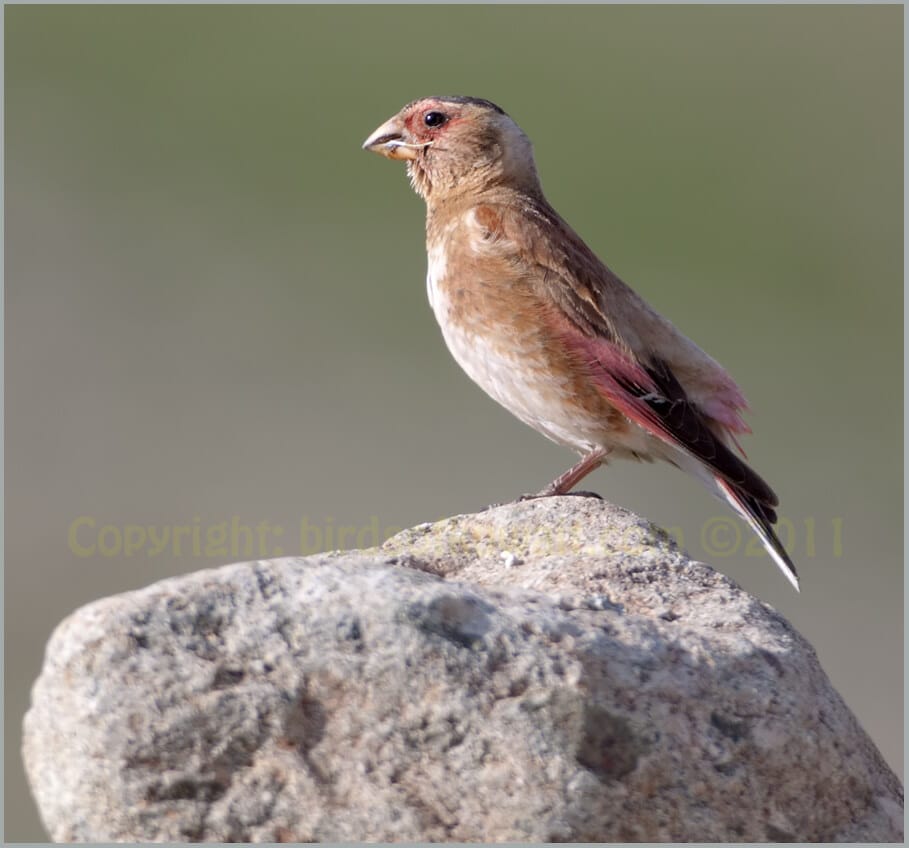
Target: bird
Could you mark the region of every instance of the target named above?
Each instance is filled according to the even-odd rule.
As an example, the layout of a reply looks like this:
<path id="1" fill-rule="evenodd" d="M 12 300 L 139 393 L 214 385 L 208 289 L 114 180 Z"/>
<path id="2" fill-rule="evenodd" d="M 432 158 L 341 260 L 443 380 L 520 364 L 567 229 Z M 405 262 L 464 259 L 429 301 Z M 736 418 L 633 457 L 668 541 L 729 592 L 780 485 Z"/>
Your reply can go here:
<path id="1" fill-rule="evenodd" d="M 690 473 L 751 526 L 774 562 L 798 592 L 797 570 L 775 531 L 779 501 L 773 490 L 747 463 L 737 437 L 752 431 L 741 415 L 749 408 L 742 392 L 724 368 L 648 304 L 605 265 L 545 199 L 529 138 L 504 110 L 487 99 L 463 96 L 434 96 L 413 100 L 369 135 L 362 148 L 404 163 L 413 189 L 426 203 L 427 296 L 450 353 L 471 379 L 511 413 L 549 439 L 578 453 L 581 459 L 533 497 L 565 495 L 594 470 L 612 459 L 661 460 Z"/>

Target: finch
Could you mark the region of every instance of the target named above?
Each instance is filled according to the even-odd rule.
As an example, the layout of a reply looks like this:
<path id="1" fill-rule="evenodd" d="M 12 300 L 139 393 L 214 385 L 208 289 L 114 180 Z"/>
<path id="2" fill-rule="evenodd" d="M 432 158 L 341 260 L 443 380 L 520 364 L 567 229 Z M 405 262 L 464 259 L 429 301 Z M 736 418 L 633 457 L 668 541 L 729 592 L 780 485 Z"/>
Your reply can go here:
<path id="1" fill-rule="evenodd" d="M 413 189 L 426 201 L 427 288 L 429 300 L 450 352 L 467 374 L 497 402 L 549 439 L 579 452 L 581 460 L 539 493 L 540 497 L 567 494 L 580 480 L 612 457 L 665 461 L 695 476 L 749 524 L 781 570 L 798 591 L 797 571 L 774 530 L 778 499 L 766 482 L 744 462 L 736 436 L 751 431 L 740 415 L 748 405 L 728 372 L 654 310 L 602 262 L 544 198 L 529 138 L 499 106 L 478 97 L 443 96 L 415 100 L 375 130 L 362 148 L 405 163 Z"/>

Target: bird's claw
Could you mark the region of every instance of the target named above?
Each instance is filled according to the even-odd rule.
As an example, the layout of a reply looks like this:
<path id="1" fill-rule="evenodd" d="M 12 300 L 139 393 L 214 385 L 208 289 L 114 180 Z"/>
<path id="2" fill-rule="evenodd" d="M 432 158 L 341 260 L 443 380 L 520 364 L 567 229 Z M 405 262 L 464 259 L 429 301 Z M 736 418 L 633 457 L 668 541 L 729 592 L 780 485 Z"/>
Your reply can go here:
<path id="1" fill-rule="evenodd" d="M 535 493 L 527 493 L 519 496 L 512 501 L 508 502 L 490 504 L 478 511 L 483 512 L 502 506 L 550 497 L 561 496 L 570 496 L 590 498 L 602 501 L 605 499 L 597 492 L 581 490 L 564 493 L 555 493 L 545 490 Z"/>
<path id="2" fill-rule="evenodd" d="M 552 492 L 544 489 L 540 492 L 532 494 L 524 494 L 518 497 L 515 502 L 520 502 L 533 500 L 542 498 L 560 496 L 570 496 L 590 498 L 600 500 L 604 500 L 602 496 L 596 492 L 583 490 L 560 493 Z"/>

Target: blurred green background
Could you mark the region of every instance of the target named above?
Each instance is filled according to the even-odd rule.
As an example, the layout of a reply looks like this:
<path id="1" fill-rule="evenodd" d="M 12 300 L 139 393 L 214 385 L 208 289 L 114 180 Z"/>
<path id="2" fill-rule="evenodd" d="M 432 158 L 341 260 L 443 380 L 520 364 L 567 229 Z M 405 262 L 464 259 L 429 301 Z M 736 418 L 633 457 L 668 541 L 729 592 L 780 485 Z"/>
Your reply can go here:
<path id="1" fill-rule="evenodd" d="M 336 546 L 342 524 L 364 529 L 360 539 L 537 490 L 575 459 L 519 423 L 475 388 L 450 359 L 425 300 L 422 203 L 409 191 L 402 167 L 358 150 L 366 135 L 413 97 L 438 93 L 469 93 L 501 104 L 532 137 L 548 198 L 614 269 L 736 376 L 753 406 L 748 456 L 780 493 L 804 590 L 798 597 L 766 557 L 749 555 L 748 535 L 700 538 L 725 508 L 673 468 L 618 464 L 592 476 L 588 487 L 679 532 L 685 546 L 782 611 L 816 647 L 827 672 L 895 770 L 902 771 L 902 292 L 903 12 L 900 6 L 729 7 L 603 6 L 559 7 L 115 7 L 6 6 L 6 839 L 44 838 L 20 765 L 21 721 L 51 628 L 78 605 L 172 575 L 236 560 Z M 134 552 L 117 543 L 127 524 L 191 530 L 157 553 L 133 531 Z M 237 548 L 204 550 L 207 529 L 234 521 Z M 268 523 L 249 551 L 244 529 Z"/>

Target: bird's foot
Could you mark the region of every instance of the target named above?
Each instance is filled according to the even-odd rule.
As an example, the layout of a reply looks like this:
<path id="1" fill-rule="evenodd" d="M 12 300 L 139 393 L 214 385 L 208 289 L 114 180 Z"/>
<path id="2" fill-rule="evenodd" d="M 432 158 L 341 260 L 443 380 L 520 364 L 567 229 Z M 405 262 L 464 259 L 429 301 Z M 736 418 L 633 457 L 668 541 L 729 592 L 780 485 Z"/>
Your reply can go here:
<path id="1" fill-rule="evenodd" d="M 590 498 L 602 501 L 605 499 L 599 494 L 592 491 L 574 491 L 563 493 L 549 491 L 548 488 L 536 493 L 522 494 L 512 501 L 499 503 L 489 504 L 478 511 L 483 512 L 502 506 L 530 501 L 549 497 L 564 496 L 570 496 Z"/>
<path id="2" fill-rule="evenodd" d="M 600 500 L 604 500 L 602 496 L 596 492 L 583 490 L 566 492 L 556 492 L 552 491 L 547 488 L 537 493 L 531 494 L 524 494 L 518 497 L 515 502 L 520 502 L 549 497 L 564 496 L 572 496 L 590 498 Z"/>
<path id="3" fill-rule="evenodd" d="M 604 463 L 611 449 L 598 446 L 585 455 L 577 464 L 561 475 L 539 492 L 532 494 L 523 494 L 510 503 L 515 503 L 553 496 L 573 496 L 593 498 L 603 501 L 602 497 L 597 493 L 589 491 L 571 491 L 571 489 L 590 473 Z M 491 504 L 481 511 L 485 511 L 505 504 Z"/>

